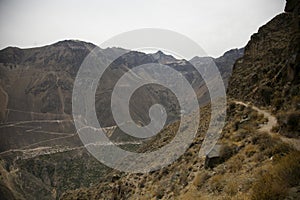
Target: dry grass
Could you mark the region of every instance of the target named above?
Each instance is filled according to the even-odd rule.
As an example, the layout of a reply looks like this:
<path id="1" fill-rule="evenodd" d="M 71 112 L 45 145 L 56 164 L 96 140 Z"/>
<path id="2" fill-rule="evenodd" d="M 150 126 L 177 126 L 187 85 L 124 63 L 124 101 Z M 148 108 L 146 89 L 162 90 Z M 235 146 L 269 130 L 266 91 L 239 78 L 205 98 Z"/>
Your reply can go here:
<path id="1" fill-rule="evenodd" d="M 274 164 L 270 169 L 259 176 L 257 181 L 254 185 L 252 191 L 252 200 L 272 200 L 283 199 L 286 195 L 289 188 L 300 184 L 300 152 L 293 152 L 283 157 L 276 162 Z"/>
<path id="2" fill-rule="evenodd" d="M 225 168 L 231 173 L 235 173 L 241 170 L 243 166 L 244 156 L 244 155 L 239 154 L 233 157 L 229 160 L 228 161 L 226 164 L 227 167 Z"/>
<path id="3" fill-rule="evenodd" d="M 235 180 L 230 179 L 232 180 L 228 181 L 227 182 L 225 188 L 224 186 L 224 191 L 227 195 L 231 197 L 237 194 L 239 189 L 239 183 Z"/>
<path id="4" fill-rule="evenodd" d="M 209 183 L 208 181 L 210 188 L 209 186 L 209 190 L 215 194 L 217 194 L 223 191 L 224 188 L 226 184 L 226 177 L 223 176 L 225 175 L 218 174 L 209 179 Z"/>
<path id="5" fill-rule="evenodd" d="M 205 171 L 201 171 L 199 172 L 198 172 L 193 182 L 193 185 L 198 189 L 200 189 L 210 177 L 210 175 Z"/>
<path id="6" fill-rule="evenodd" d="M 277 114 L 277 119 L 279 124 L 279 128 L 276 129 L 282 130 L 280 132 L 280 133 L 289 137 L 296 137 L 300 136 L 300 111 L 291 111 L 287 112 L 281 112 Z"/>

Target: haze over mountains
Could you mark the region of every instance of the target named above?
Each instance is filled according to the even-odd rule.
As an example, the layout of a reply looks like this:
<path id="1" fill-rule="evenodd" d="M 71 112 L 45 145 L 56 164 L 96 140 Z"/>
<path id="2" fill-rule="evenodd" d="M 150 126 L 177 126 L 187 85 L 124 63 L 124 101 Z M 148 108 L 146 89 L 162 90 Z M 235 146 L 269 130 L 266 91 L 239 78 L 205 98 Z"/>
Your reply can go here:
<path id="1" fill-rule="evenodd" d="M 122 75 L 134 67 L 149 63 L 158 63 L 167 65 L 180 72 L 189 81 L 196 93 L 201 107 L 201 118 L 195 139 L 184 154 L 177 161 L 159 170 L 143 174 L 130 174 L 111 169 L 98 161 L 85 149 L 76 132 L 72 115 L 72 99 L 73 84 L 78 70 L 84 59 L 96 46 L 83 41 L 67 40 L 46 46 L 28 49 L 10 47 L 0 50 L 0 199 L 192 199 L 250 199 L 257 200 L 288 199 L 297 200 L 300 196 L 300 75 L 300 34 L 299 23 L 300 5 L 298 0 L 288 0 L 284 13 L 275 17 L 252 36 L 245 48 L 230 50 L 219 58 L 201 57 L 194 57 L 190 61 L 177 59 L 160 51 L 150 54 L 113 47 L 99 50 L 99 57 L 103 63 L 111 63 L 98 84 L 95 97 L 97 117 L 110 139 L 117 145 L 127 150 L 141 153 L 155 150 L 171 141 L 178 129 L 181 110 L 175 95 L 169 90 L 159 85 L 148 85 L 136 90 L 130 101 L 130 113 L 135 122 L 141 125 L 149 124 L 148 111 L 152 104 L 160 103 L 166 108 L 168 116 L 166 125 L 156 136 L 147 140 L 139 140 L 124 133 L 115 125 L 110 108 L 110 101 L 113 88 Z M 227 89 L 227 112 L 226 123 L 217 145 L 203 158 L 199 156 L 199 151 L 206 135 L 211 115 L 209 94 L 205 83 L 193 65 L 209 69 L 212 60 L 217 65 Z"/>
<path id="2" fill-rule="evenodd" d="M 67 164 L 72 160 L 78 160 L 80 168 L 85 167 L 80 159 L 87 154 L 82 147 L 82 143 L 78 138 L 72 118 L 71 99 L 74 81 L 78 70 L 83 60 L 96 45 L 82 41 L 66 40 L 47 46 L 29 49 L 20 49 L 16 47 L 9 47 L 0 51 L 1 89 L 1 102 L 6 102 L 2 105 L 0 130 L 1 144 L 1 156 L 6 158 L 6 167 L 8 171 L 13 168 L 31 163 L 39 162 L 42 168 L 46 170 L 46 177 L 39 175 L 35 172 L 22 167 L 20 174 L 28 174 L 27 181 L 31 180 L 32 184 L 40 185 L 39 181 L 43 182 L 44 187 L 37 187 L 37 192 L 41 189 L 46 190 L 41 195 L 59 196 L 66 189 L 74 189 L 90 182 L 88 181 L 72 186 L 59 182 L 60 178 L 66 178 L 62 171 L 58 174 L 52 174 L 48 171 L 49 167 L 49 161 L 42 159 L 43 155 L 51 156 L 61 151 L 60 156 L 54 156 L 52 162 L 56 164 L 55 171 L 61 167 L 59 163 L 65 159 Z M 122 75 L 133 67 L 148 63 L 159 63 L 167 65 L 181 72 L 192 85 L 195 90 L 201 105 L 207 104 L 209 100 L 208 91 L 202 78 L 191 63 L 206 67 L 210 62 L 215 61 L 226 84 L 230 75 L 234 62 L 243 55 L 243 49 L 230 50 L 218 59 L 194 57 L 191 61 L 179 60 L 170 55 L 166 55 L 160 51 L 150 54 L 113 47 L 101 50 L 101 60 L 111 64 L 99 84 L 96 94 L 96 111 L 99 120 L 104 127 L 111 127 L 115 125 L 110 108 L 110 99 L 113 87 Z M 158 85 L 150 85 L 141 88 L 134 94 L 130 101 L 132 118 L 137 122 L 144 124 L 149 123 L 148 111 L 151 105 L 158 103 L 164 105 L 168 113 L 167 124 L 180 118 L 180 108 L 175 96 L 170 90 Z M 134 145 L 134 138 L 123 133 L 120 129 L 108 128 L 107 133 L 112 140 L 118 143 L 130 142 Z M 24 182 L 15 176 L 13 187 L 19 197 L 31 198 L 35 197 L 36 192 L 19 189 Z M 100 164 L 92 164 L 91 174 L 100 172 L 93 167 L 106 168 Z M 48 192 L 51 188 L 55 188 L 55 194 Z M 99 180 L 99 176 L 89 181 L 94 182 Z M 123 55 L 115 60 L 110 60 L 118 55 Z M 87 162 L 96 163 L 91 157 Z M 79 176 L 74 171 L 71 177 Z M 34 164 L 29 165 L 35 168 Z"/>
<path id="3" fill-rule="evenodd" d="M 45 139 L 55 139 L 58 135 L 48 134 L 52 132 L 63 133 L 61 136 L 69 136 L 69 140 L 76 140 L 72 135 L 75 131 L 72 121 L 71 112 L 71 98 L 74 80 L 77 72 L 83 60 L 88 54 L 96 46 L 90 43 L 72 40 L 59 42 L 48 46 L 30 49 L 21 49 L 14 47 L 8 47 L 0 52 L 1 74 L 3 78 L 1 81 L 1 91 L 3 102 L 8 102 L 1 111 L 1 120 L 4 124 L 1 128 L 10 133 L 8 138 L 7 133 L 1 147 L 3 151 L 28 145 L 34 142 L 41 142 Z M 96 108 L 99 120 L 106 128 L 114 125 L 110 109 L 110 98 L 112 90 L 117 81 L 124 73 L 133 67 L 148 63 L 159 63 L 166 64 L 177 70 L 181 71 L 187 79 L 198 91 L 199 101 L 203 101 L 204 97 L 207 92 L 204 83 L 199 74 L 188 61 L 182 60 L 178 60 L 169 55 L 165 55 L 160 51 L 154 54 L 148 54 L 116 48 L 110 48 L 102 50 L 103 60 L 107 60 L 111 63 L 110 58 L 120 54 L 125 54 L 113 62 L 110 67 L 104 75 L 96 94 Z M 153 86 L 138 90 L 131 100 L 134 106 L 132 110 L 133 119 L 147 124 L 148 116 L 143 116 L 154 103 L 162 103 L 172 115 L 169 120 L 170 122 L 178 117 L 179 108 L 176 104 L 175 98 L 170 91 L 158 86 Z M 236 59 L 242 56 L 243 49 L 239 50 L 231 50 L 215 60 L 221 72 L 224 77 L 224 81 L 227 82 L 233 64 Z M 205 58 L 194 57 L 190 63 L 201 63 Z M 17 141 L 14 141 L 14 133 L 19 131 L 21 132 L 25 131 L 26 134 L 20 133 Z M 161 90 L 164 92 L 157 94 L 156 90 Z M 21 129 L 14 124 L 22 124 Z M 38 139 L 34 132 L 40 133 Z M 41 122 L 37 122 L 37 120 L 45 120 Z"/>
<path id="4" fill-rule="evenodd" d="M 295 0 L 288 0 L 286 5 L 285 12 L 275 17 L 252 36 L 245 48 L 244 55 L 235 62 L 228 86 L 228 103 L 226 124 L 216 147 L 204 158 L 199 158 L 198 153 L 208 126 L 210 110 L 209 106 L 203 107 L 202 112 L 206 113 L 205 117 L 199 121 L 200 126 L 195 139 L 185 154 L 172 164 L 158 171 L 142 174 L 119 173 L 115 171 L 107 175 L 108 180 L 91 187 L 66 192 L 62 197 L 66 199 L 184 199 L 192 200 L 197 199 L 248 199 L 255 200 L 300 199 L 300 147 L 299 130 L 300 118 L 299 112 L 300 70 L 300 31 L 299 27 L 300 2 Z M 170 138 L 177 130 L 179 122 L 177 121 L 168 126 L 153 140 L 139 151 L 143 152 L 148 148 L 153 150 L 166 144 Z"/>

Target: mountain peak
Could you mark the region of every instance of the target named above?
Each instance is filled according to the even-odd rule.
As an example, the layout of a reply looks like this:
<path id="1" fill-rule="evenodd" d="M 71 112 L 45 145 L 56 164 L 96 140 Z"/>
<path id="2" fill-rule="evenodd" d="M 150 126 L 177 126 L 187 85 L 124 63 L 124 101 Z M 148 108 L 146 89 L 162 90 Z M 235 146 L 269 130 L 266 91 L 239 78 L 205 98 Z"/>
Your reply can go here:
<path id="1" fill-rule="evenodd" d="M 159 62 L 159 63 L 164 64 L 175 62 L 178 60 L 171 55 L 167 55 L 163 52 L 160 50 L 159 50 L 155 53 L 151 54 L 153 58 Z"/>
<path id="2" fill-rule="evenodd" d="M 92 43 L 79 40 L 69 39 L 71 40 L 65 40 L 59 41 L 53 44 L 53 46 L 62 46 L 71 48 L 86 47 L 91 47 L 93 48 L 97 46 Z"/>
<path id="3" fill-rule="evenodd" d="M 162 55 L 166 55 L 160 50 L 159 50 L 154 54 Z"/>

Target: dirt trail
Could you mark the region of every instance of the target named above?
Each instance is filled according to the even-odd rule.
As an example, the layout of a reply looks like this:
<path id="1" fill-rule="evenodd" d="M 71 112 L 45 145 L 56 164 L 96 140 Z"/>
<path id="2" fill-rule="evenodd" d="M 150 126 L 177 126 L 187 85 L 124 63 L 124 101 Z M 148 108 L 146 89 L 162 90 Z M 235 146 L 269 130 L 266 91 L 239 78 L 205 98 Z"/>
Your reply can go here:
<path id="1" fill-rule="evenodd" d="M 264 117 L 268 119 L 268 122 L 260 127 L 259 131 L 264 132 L 266 132 L 272 136 L 275 136 L 280 137 L 280 138 L 282 141 L 291 145 L 296 149 L 299 151 L 300 151 L 300 139 L 290 138 L 288 138 L 277 133 L 274 133 L 271 131 L 273 127 L 277 125 L 277 119 L 270 113 L 268 111 L 262 110 L 257 107 L 244 102 L 238 101 L 233 101 L 234 103 L 245 106 L 246 107 L 250 107 L 254 110 L 255 110 L 259 113 L 264 115 Z"/>

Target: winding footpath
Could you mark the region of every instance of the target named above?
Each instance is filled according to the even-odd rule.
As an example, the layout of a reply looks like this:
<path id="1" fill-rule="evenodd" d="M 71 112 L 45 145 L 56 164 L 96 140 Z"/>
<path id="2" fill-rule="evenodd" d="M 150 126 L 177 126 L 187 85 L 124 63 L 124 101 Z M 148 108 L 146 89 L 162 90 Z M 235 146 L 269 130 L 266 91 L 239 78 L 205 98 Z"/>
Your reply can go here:
<path id="1" fill-rule="evenodd" d="M 263 114 L 266 119 L 267 117 L 268 121 L 266 124 L 262 124 L 262 125 L 259 129 L 259 131 L 264 132 L 266 132 L 272 136 L 278 137 L 284 142 L 293 146 L 296 150 L 300 151 L 300 139 L 290 138 L 283 136 L 277 133 L 273 133 L 271 130 L 273 129 L 271 128 L 275 126 L 278 124 L 277 121 L 276 117 L 275 117 L 270 113 L 264 110 L 262 110 L 257 107 L 241 101 L 233 101 L 234 103 L 245 106 L 245 107 L 249 107 L 256 111 L 260 114 Z"/>

